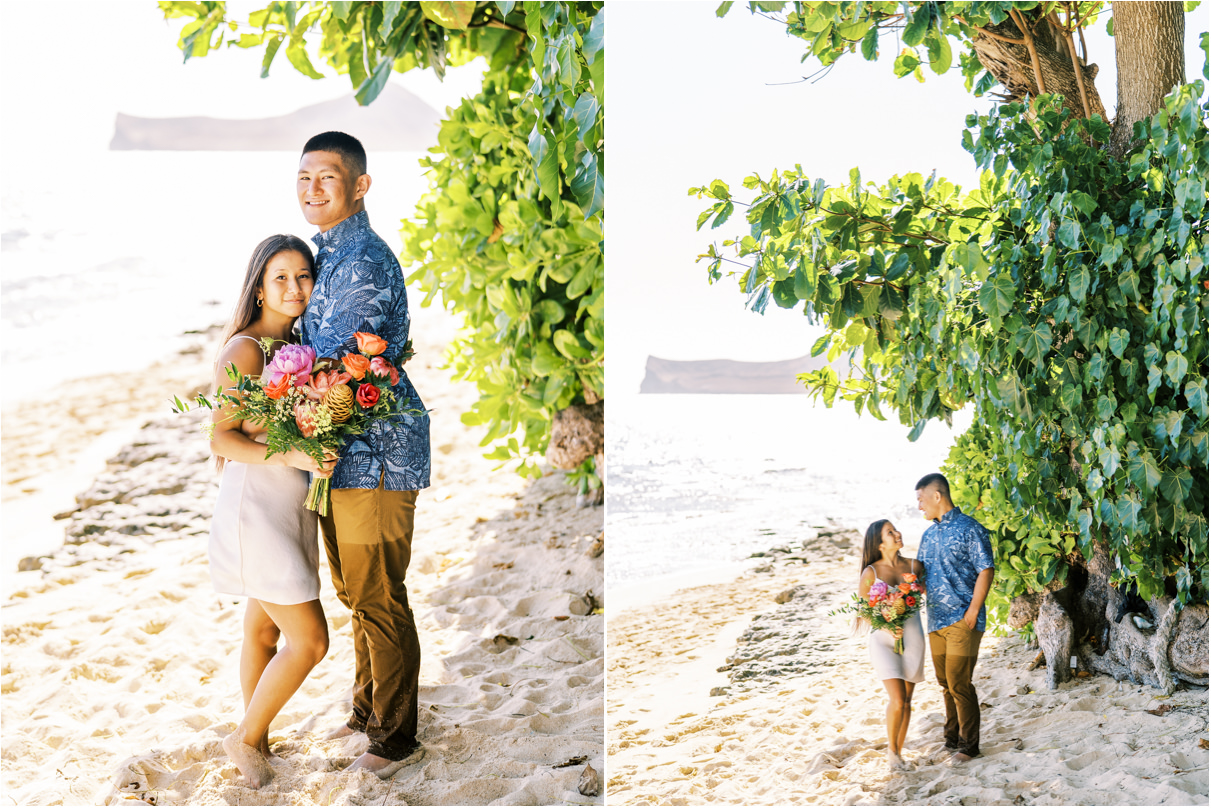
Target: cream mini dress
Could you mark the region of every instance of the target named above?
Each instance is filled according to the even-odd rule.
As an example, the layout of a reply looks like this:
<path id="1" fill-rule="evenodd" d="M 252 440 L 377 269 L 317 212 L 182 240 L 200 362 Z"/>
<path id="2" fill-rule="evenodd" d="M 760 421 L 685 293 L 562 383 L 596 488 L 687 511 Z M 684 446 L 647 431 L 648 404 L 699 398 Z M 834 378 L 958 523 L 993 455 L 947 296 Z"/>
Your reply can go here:
<path id="1" fill-rule="evenodd" d="M 302 603 L 319 598 L 318 516 L 303 506 L 310 485 L 308 473 L 299 469 L 275 465 L 249 464 L 226 460 L 213 515 L 208 547 L 210 575 L 215 591 L 222 594 L 244 596 L 273 604 L 290 605 Z M 266 439 L 263 434 L 254 439 L 263 444 Z"/>

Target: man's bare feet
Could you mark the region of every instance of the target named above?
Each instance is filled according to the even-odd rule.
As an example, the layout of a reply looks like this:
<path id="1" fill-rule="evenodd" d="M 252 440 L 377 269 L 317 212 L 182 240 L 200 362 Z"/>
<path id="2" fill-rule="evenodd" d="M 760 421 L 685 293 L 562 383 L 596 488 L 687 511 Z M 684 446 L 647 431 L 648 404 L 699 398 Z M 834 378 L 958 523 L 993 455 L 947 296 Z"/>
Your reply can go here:
<path id="1" fill-rule="evenodd" d="M 366 751 L 345 770 L 350 771 L 366 770 L 373 773 L 381 779 L 388 779 L 405 766 L 405 760 L 393 761 Z"/>
<path id="2" fill-rule="evenodd" d="M 973 756 L 960 752 L 955 752 L 947 761 L 947 766 L 960 766 L 974 759 Z"/>
<path id="3" fill-rule="evenodd" d="M 334 729 L 325 736 L 325 740 L 331 740 L 345 738 L 358 733 L 358 731 L 351 728 L 345 723 Z"/>
<path id="4" fill-rule="evenodd" d="M 252 788 L 258 789 L 272 781 L 274 774 L 272 767 L 258 749 L 243 743 L 241 730 L 237 729 L 226 737 L 223 741 L 223 747 L 229 757 L 249 783 Z"/>

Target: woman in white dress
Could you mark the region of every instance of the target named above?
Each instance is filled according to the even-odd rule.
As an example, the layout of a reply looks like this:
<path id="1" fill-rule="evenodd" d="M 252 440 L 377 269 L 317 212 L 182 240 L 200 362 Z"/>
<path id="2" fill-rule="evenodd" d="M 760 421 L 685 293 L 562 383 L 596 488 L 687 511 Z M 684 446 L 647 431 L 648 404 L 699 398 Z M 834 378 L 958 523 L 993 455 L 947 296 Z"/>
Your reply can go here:
<path id="1" fill-rule="evenodd" d="M 871 631 L 868 638 L 869 655 L 877 678 L 881 680 L 890 697 L 886 713 L 889 767 L 893 770 L 905 770 L 907 766 L 902 757 L 903 746 L 911 716 L 911 701 L 915 684 L 924 680 L 924 661 L 925 641 L 918 611 L 897 633 L 887 630 Z M 861 574 L 858 592 L 864 600 L 877 579 L 892 587 L 898 586 L 907 574 L 915 574 L 919 582 L 924 582 L 924 568 L 918 560 L 899 556 L 903 545 L 902 536 L 888 520 L 879 520 L 868 526 L 864 542 Z M 903 654 L 894 652 L 894 642 L 901 634 L 903 639 Z"/>
<path id="2" fill-rule="evenodd" d="M 209 544 L 210 575 L 217 593 L 248 596 L 239 669 L 246 712 L 240 724 L 224 741 L 223 747 L 254 789 L 273 779 L 267 733 L 270 723 L 328 650 L 327 626 L 319 598 L 317 516 L 303 506 L 309 484 L 308 473 L 330 476 L 333 461 L 320 465 L 298 450 L 266 456 L 264 428 L 229 417 L 229 410 L 215 410 L 212 451 L 223 474 L 214 513 Z M 225 369 L 233 362 L 240 374 L 260 376 L 268 360 L 259 341 L 269 337 L 276 348 L 291 342 L 294 322 L 306 308 L 315 278 L 311 249 L 297 236 L 272 236 L 257 246 L 249 263 L 243 289 L 216 362 L 215 385 L 226 388 L 231 383 Z M 284 634 L 286 643 L 279 650 L 277 641 Z"/>

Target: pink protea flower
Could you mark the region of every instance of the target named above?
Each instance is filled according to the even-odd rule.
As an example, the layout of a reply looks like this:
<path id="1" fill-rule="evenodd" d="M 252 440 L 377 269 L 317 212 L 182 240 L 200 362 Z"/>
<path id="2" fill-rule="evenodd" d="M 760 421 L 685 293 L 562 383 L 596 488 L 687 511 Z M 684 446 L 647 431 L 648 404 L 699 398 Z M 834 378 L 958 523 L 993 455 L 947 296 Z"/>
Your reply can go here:
<path id="1" fill-rule="evenodd" d="M 310 401 L 300 401 L 294 406 L 294 411 L 296 424 L 304 437 L 310 438 L 315 434 L 316 428 L 315 414 L 317 405 Z"/>
<path id="2" fill-rule="evenodd" d="M 868 596 L 873 599 L 881 599 L 888 593 L 888 585 L 884 582 L 880 580 L 876 580 L 869 590 Z"/>
<path id="3" fill-rule="evenodd" d="M 321 401 L 329 389 L 337 385 L 349 382 L 352 378 L 350 374 L 337 370 L 315 372 L 312 376 L 310 384 L 301 388 L 310 401 Z"/>
<path id="4" fill-rule="evenodd" d="M 294 377 L 295 386 L 302 387 L 310 382 L 312 369 L 316 359 L 315 351 L 311 347 L 299 345 L 288 344 L 278 350 L 271 361 L 265 368 L 262 374 L 262 378 L 266 384 L 272 384 L 276 382 L 283 376 L 288 375 Z"/>

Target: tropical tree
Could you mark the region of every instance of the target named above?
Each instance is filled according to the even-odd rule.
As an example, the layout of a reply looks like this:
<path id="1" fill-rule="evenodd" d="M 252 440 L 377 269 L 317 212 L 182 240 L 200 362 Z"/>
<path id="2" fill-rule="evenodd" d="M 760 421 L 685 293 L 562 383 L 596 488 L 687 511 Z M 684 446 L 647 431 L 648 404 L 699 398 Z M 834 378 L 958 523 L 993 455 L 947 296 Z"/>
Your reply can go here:
<path id="1" fill-rule="evenodd" d="M 465 327 L 447 355 L 456 377 L 477 383 L 481 397 L 461 419 L 469 425 L 484 425 L 488 456 L 505 462 L 517 458 L 522 474 L 539 475 L 536 459 L 547 451 L 553 420 L 568 409 L 597 411 L 598 423 L 604 390 L 604 17 L 601 0 L 586 2 L 272 2 L 241 20 L 232 19 L 223 2 L 159 2 L 165 16 L 189 18 L 178 39 L 186 61 L 229 47 L 263 50 L 261 77 L 266 77 L 281 50 L 295 70 L 318 80 L 324 77 L 310 59 L 313 52 L 337 73 L 347 75 L 362 106 L 374 102 L 391 73 L 430 68 L 441 78 L 447 68 L 482 57 L 489 63 L 480 93 L 451 110 L 424 165 L 430 168 L 430 190 L 403 226 L 402 265 L 416 267 L 408 279 L 420 283 L 426 305 L 440 295 L 443 305 L 463 316 Z M 577 467 L 572 476 L 584 489 L 599 485 L 591 448 L 562 462 Z"/>
<path id="2" fill-rule="evenodd" d="M 1085 668 L 1173 689 L 1175 679 L 1207 684 L 1208 513 L 1207 386 L 1208 329 L 1207 104 L 1202 81 L 1185 84 L 1183 42 L 1185 12 L 1197 5 L 1159 2 L 754 3 L 748 8 L 782 23 L 825 66 L 852 52 L 874 60 L 892 31 L 902 45 L 893 65 L 897 77 L 945 72 L 957 65 L 975 96 L 997 89 L 1002 102 L 985 115 L 968 115 L 961 141 L 981 171 L 978 187 L 966 192 L 944 178 L 909 173 L 865 184 L 856 168 L 841 187 L 810 178 L 801 167 L 744 180 L 752 198 L 743 204 L 720 179 L 690 192 L 713 200 L 697 223 L 718 228 L 742 205 L 749 228 L 744 234 L 710 246 L 704 255 L 711 282 L 733 275 L 753 310 L 797 306 L 827 329 L 812 352 L 849 360 L 847 379 L 828 367 L 800 378 L 828 407 L 843 399 L 880 420 L 892 411 L 916 440 L 928 422 L 972 406 L 974 423 L 954 444 L 946 468 L 957 503 L 992 530 L 998 570 L 991 604 L 995 618 L 1020 628 L 1033 620 L 1053 687 L 1068 677 L 1071 655 Z M 1109 122 L 1084 51 L 1084 28 L 1109 15 L 1119 77 L 1115 120 Z"/>

